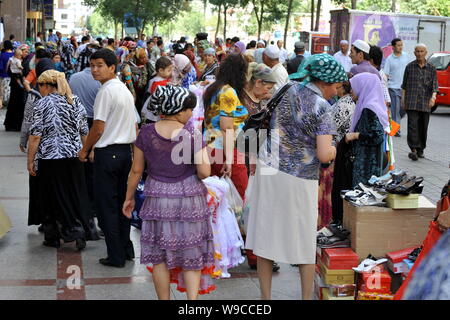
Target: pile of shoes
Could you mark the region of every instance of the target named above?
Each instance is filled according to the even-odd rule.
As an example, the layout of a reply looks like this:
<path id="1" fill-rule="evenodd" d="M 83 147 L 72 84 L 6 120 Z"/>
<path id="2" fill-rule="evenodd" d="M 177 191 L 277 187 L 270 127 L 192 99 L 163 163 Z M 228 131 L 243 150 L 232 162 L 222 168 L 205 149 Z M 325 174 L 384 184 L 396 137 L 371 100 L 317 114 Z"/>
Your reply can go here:
<path id="1" fill-rule="evenodd" d="M 422 245 L 421 247 L 416 248 L 408 255 L 408 259 L 412 261 L 413 262 L 415 262 L 420 253 L 422 249 Z"/>
<path id="2" fill-rule="evenodd" d="M 373 187 L 377 189 L 378 191 L 383 192 L 394 194 L 408 195 L 412 193 L 417 194 L 421 194 L 423 190 L 423 183 L 424 179 L 423 177 L 409 176 L 405 171 L 401 170 L 392 171 L 381 177 L 372 176 L 372 178 L 368 181 L 368 185 Z"/>
<path id="3" fill-rule="evenodd" d="M 380 206 L 382 207 L 387 206 L 385 200 L 389 194 L 393 194 L 408 195 L 412 193 L 415 194 L 421 194 L 423 190 L 423 177 L 409 176 L 404 170 L 394 170 L 396 171 L 391 171 L 380 177 L 372 176 L 366 185 L 361 183 L 352 190 L 341 190 L 341 197 L 356 206 Z"/>
<path id="4" fill-rule="evenodd" d="M 360 183 L 357 187 L 352 190 L 345 190 L 341 191 L 341 197 L 354 205 L 359 207 L 364 206 L 386 206 L 384 200 L 387 196 L 386 192 L 382 190 L 378 190 L 374 187 L 363 185 L 365 184 Z"/>
<path id="5" fill-rule="evenodd" d="M 350 232 L 342 227 L 342 225 L 335 224 L 331 224 L 328 226 L 323 228 L 317 232 L 317 246 L 324 249 L 331 248 L 341 248 L 350 247 L 350 240 L 349 238 Z"/>

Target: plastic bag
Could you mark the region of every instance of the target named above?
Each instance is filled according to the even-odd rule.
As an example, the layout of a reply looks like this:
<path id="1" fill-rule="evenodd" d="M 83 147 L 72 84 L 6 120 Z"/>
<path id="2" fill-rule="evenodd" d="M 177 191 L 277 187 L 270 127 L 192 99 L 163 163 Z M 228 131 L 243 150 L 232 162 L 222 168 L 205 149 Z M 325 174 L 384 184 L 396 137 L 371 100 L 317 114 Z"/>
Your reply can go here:
<path id="1" fill-rule="evenodd" d="M 242 214 L 243 208 L 243 201 L 240 195 L 231 179 L 227 176 L 225 176 L 224 179 L 227 182 L 229 186 L 229 191 L 227 194 L 228 203 L 231 211 L 233 212 L 240 227 L 241 225 Z"/>
<path id="2" fill-rule="evenodd" d="M 145 180 L 141 180 L 138 184 L 135 194 L 135 207 L 132 213 L 131 224 L 134 227 L 140 230 L 142 226 L 142 221 L 139 215 L 139 212 L 145 199 L 144 191 L 145 185 Z"/>
<path id="3" fill-rule="evenodd" d="M 242 228 L 245 232 L 246 234 L 247 230 L 248 222 L 250 207 L 249 201 L 251 194 L 255 176 L 254 175 L 250 175 L 245 193 L 244 209 L 243 210 L 241 222 Z"/>

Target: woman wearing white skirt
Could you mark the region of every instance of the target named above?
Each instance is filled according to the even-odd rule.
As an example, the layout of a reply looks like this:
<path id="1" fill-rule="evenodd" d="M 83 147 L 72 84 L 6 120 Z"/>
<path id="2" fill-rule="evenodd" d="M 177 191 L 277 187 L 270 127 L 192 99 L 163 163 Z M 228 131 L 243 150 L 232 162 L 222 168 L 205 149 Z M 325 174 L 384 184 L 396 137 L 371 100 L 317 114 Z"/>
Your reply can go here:
<path id="1" fill-rule="evenodd" d="M 246 243 L 246 249 L 252 249 L 257 257 L 258 270 L 262 299 L 271 299 L 272 264 L 273 260 L 291 264 L 299 264 L 302 288 L 302 300 L 310 300 L 312 296 L 315 267 L 317 221 L 318 213 L 318 186 L 320 162 L 327 163 L 334 159 L 336 150 L 332 143 L 332 137 L 336 132 L 332 118 L 331 105 L 326 101 L 337 94 L 337 89 L 347 77 L 343 68 L 334 58 L 327 54 L 320 54 L 309 57 L 299 68 L 298 72 L 290 76 L 291 79 L 304 79 L 303 83 L 296 83 L 285 94 L 272 115 L 270 126 L 271 139 L 269 144 L 264 144 L 260 153 L 254 183 L 249 197 L 250 209 Z"/>

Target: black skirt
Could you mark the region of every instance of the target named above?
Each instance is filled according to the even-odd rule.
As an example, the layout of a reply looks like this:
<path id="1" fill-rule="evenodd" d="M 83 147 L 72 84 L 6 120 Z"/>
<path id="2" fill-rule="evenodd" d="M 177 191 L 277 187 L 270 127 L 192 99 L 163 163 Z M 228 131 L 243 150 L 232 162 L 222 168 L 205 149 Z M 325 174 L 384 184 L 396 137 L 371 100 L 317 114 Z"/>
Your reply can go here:
<path id="1" fill-rule="evenodd" d="M 25 92 L 14 79 L 11 79 L 11 85 L 10 83 L 11 88 L 10 99 L 8 105 L 4 123 L 5 129 L 7 131 L 20 131 L 24 115 L 25 101 Z"/>
<path id="2" fill-rule="evenodd" d="M 65 158 L 67 159 L 38 160 L 39 176 L 38 180 L 39 188 L 39 209 L 41 213 L 44 226 L 44 231 L 46 240 L 57 240 L 62 239 L 66 242 L 71 242 L 77 239 L 94 240 L 98 239 L 97 230 L 90 216 L 89 198 L 88 197 L 83 164 L 76 158 Z"/>

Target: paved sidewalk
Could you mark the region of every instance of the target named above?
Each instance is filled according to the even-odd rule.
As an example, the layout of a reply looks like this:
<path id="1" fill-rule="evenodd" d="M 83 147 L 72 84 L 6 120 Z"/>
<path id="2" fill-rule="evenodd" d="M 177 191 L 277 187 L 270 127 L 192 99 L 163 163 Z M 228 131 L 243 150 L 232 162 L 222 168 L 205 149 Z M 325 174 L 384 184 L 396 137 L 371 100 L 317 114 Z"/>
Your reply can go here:
<path id="1" fill-rule="evenodd" d="M 43 235 L 38 232 L 36 226 L 27 227 L 28 185 L 28 174 L 26 168 L 26 157 L 18 149 L 19 133 L 4 132 L 3 125 L 0 125 L 0 202 L 11 219 L 14 228 L 0 241 L 0 299 L 18 299 L 25 300 L 40 299 L 59 300 L 72 299 L 99 299 L 118 300 L 139 299 L 157 299 L 149 272 L 139 264 L 140 249 L 139 244 L 139 231 L 132 227 L 132 239 L 135 246 L 136 258 L 134 262 L 128 262 L 124 269 L 113 269 L 99 265 L 98 260 L 106 255 L 106 247 L 103 240 L 87 243 L 87 248 L 81 253 L 77 252 L 74 243 L 65 245 L 59 250 L 42 246 Z M 439 196 L 440 190 L 450 175 L 448 166 L 450 149 L 447 129 L 443 129 L 444 137 L 431 137 L 430 150 L 434 148 L 440 149 L 426 153 L 427 159 L 412 163 L 407 157 L 406 137 L 398 138 L 394 140 L 398 166 L 413 174 L 425 176 L 425 195 L 434 202 Z M 244 264 L 232 270 L 232 279 L 216 280 L 217 290 L 201 299 L 245 299 L 258 300 L 260 295 L 257 274 Z M 300 298 L 300 283 L 298 269 L 286 264 L 281 264 L 281 270 L 273 277 L 273 298 L 292 300 Z M 67 286 L 75 283 L 70 280 L 77 271 L 81 272 L 81 281 L 79 289 L 72 289 Z M 185 295 L 178 292 L 173 284 L 172 289 L 173 299 L 185 299 Z M 450 115 L 443 115 L 440 120 L 450 125 Z M 0 124 L 2 124 L 5 110 L 0 110 Z"/>

